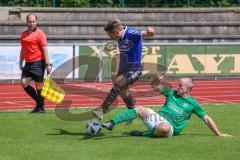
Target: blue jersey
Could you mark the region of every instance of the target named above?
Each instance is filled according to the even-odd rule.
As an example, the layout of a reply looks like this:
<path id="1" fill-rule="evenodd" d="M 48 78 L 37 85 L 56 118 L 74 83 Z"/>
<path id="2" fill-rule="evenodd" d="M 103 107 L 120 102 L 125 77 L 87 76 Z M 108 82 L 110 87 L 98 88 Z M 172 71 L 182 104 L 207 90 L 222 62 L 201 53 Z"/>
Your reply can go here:
<path id="1" fill-rule="evenodd" d="M 120 58 L 119 73 L 124 73 L 130 71 L 142 70 L 141 69 L 142 50 L 142 35 L 143 31 L 139 30 L 126 26 L 125 26 L 124 30 L 124 34 L 122 38 L 120 39 L 118 43 L 118 47 L 120 52 Z"/>

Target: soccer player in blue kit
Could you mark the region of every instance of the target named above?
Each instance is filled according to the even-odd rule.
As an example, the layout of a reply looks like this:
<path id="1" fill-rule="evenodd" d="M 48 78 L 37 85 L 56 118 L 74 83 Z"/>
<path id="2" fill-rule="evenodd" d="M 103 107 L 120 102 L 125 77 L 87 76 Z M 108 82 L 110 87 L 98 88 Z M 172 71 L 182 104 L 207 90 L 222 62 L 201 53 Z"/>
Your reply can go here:
<path id="1" fill-rule="evenodd" d="M 113 40 L 118 41 L 118 46 L 120 53 L 120 62 L 117 76 L 112 88 L 108 95 L 99 108 L 98 108 L 92 112 L 95 117 L 102 120 L 104 114 L 108 111 L 110 107 L 119 94 L 128 108 L 130 109 L 134 108 L 134 104 L 133 99 L 128 89 L 129 85 L 131 85 L 139 79 L 142 73 L 141 58 L 142 60 L 142 38 L 147 37 L 154 37 L 155 32 L 153 27 L 147 27 L 145 31 L 135 29 L 131 27 L 122 25 L 119 19 L 109 20 L 104 29 L 112 41 Z"/>

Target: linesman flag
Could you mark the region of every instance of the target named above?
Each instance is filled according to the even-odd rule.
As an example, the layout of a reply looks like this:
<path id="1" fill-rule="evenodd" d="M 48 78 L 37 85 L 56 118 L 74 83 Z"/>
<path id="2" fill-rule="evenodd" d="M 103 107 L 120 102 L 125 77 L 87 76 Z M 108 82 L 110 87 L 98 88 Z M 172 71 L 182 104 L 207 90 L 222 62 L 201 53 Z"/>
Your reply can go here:
<path id="1" fill-rule="evenodd" d="M 64 98 L 65 94 L 64 90 L 59 87 L 49 76 L 46 76 L 45 79 L 41 94 L 43 97 L 51 101 L 56 104 L 57 104 L 61 103 Z"/>

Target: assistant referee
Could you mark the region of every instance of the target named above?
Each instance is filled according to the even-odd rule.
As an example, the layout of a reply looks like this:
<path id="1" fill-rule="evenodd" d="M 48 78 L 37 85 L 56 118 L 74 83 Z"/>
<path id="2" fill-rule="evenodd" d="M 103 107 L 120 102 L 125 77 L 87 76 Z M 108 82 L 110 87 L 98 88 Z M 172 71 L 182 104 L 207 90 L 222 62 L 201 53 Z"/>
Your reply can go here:
<path id="1" fill-rule="evenodd" d="M 37 16 L 32 13 L 28 14 L 26 18 L 27 26 L 27 30 L 21 33 L 21 44 L 22 48 L 21 48 L 19 64 L 20 70 L 22 70 L 21 80 L 21 84 L 24 89 L 29 96 L 36 102 L 36 105 L 32 111 L 32 113 L 45 113 L 44 104 L 44 99 L 41 95 L 41 92 L 43 84 L 45 68 L 46 68 L 47 72 L 47 74 L 50 74 L 52 70 L 52 64 L 50 64 L 49 59 L 47 48 L 47 41 L 45 33 L 40 29 L 37 26 Z M 35 88 L 30 85 L 31 81 L 34 81 L 35 87 Z M 23 65 L 23 61 L 25 61 L 25 64 L 23 68 Z"/>

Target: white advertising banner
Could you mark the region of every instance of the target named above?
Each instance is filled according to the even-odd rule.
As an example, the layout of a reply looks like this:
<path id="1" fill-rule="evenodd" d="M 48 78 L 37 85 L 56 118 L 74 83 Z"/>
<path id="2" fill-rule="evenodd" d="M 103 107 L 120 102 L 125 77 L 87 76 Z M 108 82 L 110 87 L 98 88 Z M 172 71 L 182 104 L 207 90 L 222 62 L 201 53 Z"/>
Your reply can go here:
<path id="1" fill-rule="evenodd" d="M 16 46 L 18 45 L 14 46 L 0 46 L 0 79 L 4 80 L 13 79 L 20 79 L 21 77 L 21 71 L 19 68 L 19 62 L 20 48 L 21 50 L 20 46 Z"/>
<path id="2" fill-rule="evenodd" d="M 20 79 L 21 77 L 21 72 L 19 68 L 19 58 L 21 46 L 17 44 L 15 45 L 2 45 L 4 44 L 0 45 L 0 79 L 3 80 L 7 80 Z M 73 46 L 71 45 L 65 45 L 67 46 L 61 45 L 53 45 L 49 44 L 48 49 L 49 54 L 49 58 L 51 62 L 53 65 L 53 71 L 64 63 L 72 59 L 73 57 Z M 64 69 L 69 73 L 67 77 L 65 78 L 73 78 L 73 73 L 71 72 L 73 67 L 72 64 L 64 67 Z"/>
<path id="3" fill-rule="evenodd" d="M 51 62 L 53 65 L 53 69 L 54 75 L 57 76 L 53 78 L 55 78 L 60 77 L 58 78 L 73 78 L 73 65 L 72 61 L 73 57 L 73 46 L 51 46 L 51 44 L 48 48 L 49 56 L 49 58 Z M 58 73 L 54 72 L 55 70 L 55 69 L 59 68 L 62 64 L 67 64 L 63 66 L 62 66 Z M 65 77 L 65 73 L 67 73 L 68 74 L 67 77 Z M 60 74 L 63 73 L 64 73 L 64 74 Z M 69 63 L 66 63 L 67 62 Z"/>

